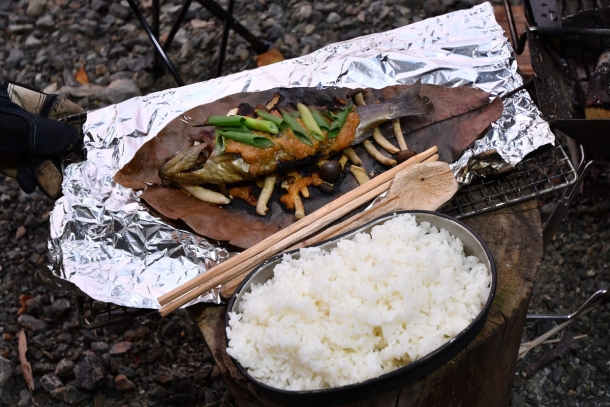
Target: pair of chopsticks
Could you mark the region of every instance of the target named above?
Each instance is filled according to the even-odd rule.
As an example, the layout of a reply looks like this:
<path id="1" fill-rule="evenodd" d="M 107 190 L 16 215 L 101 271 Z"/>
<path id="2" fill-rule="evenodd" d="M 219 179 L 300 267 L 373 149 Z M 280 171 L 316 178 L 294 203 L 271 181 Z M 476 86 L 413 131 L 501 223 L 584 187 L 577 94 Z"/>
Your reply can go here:
<path id="1" fill-rule="evenodd" d="M 215 266 L 208 271 L 198 276 L 158 298 L 162 307 L 159 311 L 162 316 L 167 315 L 213 288 L 228 282 L 233 288 L 259 263 L 310 236 L 338 219 L 370 201 L 389 189 L 391 183 L 396 173 L 412 165 L 427 161 L 434 161 L 438 159 L 438 148 L 434 146 L 379 175 L 291 225 L 267 238 L 239 254 Z"/>

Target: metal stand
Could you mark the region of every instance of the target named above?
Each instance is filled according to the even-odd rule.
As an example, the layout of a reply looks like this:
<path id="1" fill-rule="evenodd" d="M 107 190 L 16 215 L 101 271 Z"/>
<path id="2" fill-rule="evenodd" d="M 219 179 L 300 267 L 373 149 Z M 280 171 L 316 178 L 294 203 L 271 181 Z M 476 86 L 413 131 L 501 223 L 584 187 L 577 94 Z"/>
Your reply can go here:
<path id="1" fill-rule="evenodd" d="M 154 70 L 156 77 L 164 73 L 165 67 L 169 70 L 179 86 L 184 86 L 185 84 L 166 54 L 168 51 L 175 36 L 185 17 L 193 0 L 185 0 L 179 14 L 174 23 L 166 41 L 162 46 L 159 42 L 159 23 L 160 9 L 159 0 L 153 0 L 152 9 L 152 29 L 140 10 L 136 0 L 127 0 L 132 10 L 145 30 L 156 50 L 154 61 Z M 216 76 L 221 76 L 225 58 L 230 29 L 232 29 L 238 34 L 251 44 L 257 54 L 263 53 L 269 50 L 272 44 L 256 37 L 246 28 L 234 19 L 233 14 L 234 4 L 234 0 L 230 0 L 227 12 L 213 0 L 198 0 L 200 4 L 210 11 L 214 15 L 225 22 L 222 37 L 221 46 L 218 64 L 216 72 Z"/>

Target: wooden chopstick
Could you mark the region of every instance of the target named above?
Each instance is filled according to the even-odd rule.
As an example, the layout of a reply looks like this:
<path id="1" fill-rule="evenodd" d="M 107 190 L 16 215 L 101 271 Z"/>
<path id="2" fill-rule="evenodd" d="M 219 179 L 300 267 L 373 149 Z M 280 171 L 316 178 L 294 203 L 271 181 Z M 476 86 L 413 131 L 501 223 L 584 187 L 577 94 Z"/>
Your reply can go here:
<path id="1" fill-rule="evenodd" d="M 348 213 L 387 190 L 395 174 L 408 166 L 424 161 L 436 153 L 439 149 L 434 146 L 385 172 L 284 229 L 274 234 L 234 257 L 212 268 L 208 271 L 196 277 L 166 294 L 162 295 L 158 299 L 162 307 L 159 311 L 163 317 L 167 315 L 211 289 L 234 278 L 266 258 L 271 256 L 294 244 Z"/>

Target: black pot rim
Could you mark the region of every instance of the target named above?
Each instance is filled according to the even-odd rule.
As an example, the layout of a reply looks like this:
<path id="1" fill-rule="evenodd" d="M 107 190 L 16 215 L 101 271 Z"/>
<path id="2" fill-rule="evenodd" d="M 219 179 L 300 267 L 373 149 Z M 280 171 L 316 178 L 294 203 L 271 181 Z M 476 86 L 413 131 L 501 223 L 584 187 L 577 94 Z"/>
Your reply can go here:
<path id="1" fill-rule="evenodd" d="M 383 215 L 359 227 L 364 228 L 383 219 L 394 217 L 400 214 L 429 214 L 444 218 L 460 225 L 470 232 L 481 244 L 490 262 L 491 285 L 489 295 L 485 304 L 473 321 L 453 338 L 422 358 L 385 374 L 357 383 L 336 387 L 303 391 L 285 390 L 276 388 L 260 382 L 252 377 L 242 365 L 232 357 L 230 358 L 239 371 L 252 383 L 270 397 L 278 401 L 288 402 L 292 405 L 308 405 L 315 403 L 322 406 L 348 403 L 372 397 L 375 395 L 364 396 L 357 390 L 366 389 L 377 389 L 388 387 L 382 384 L 389 382 L 401 384 L 392 386 L 388 391 L 415 381 L 430 373 L 446 363 L 469 345 L 483 328 L 495 296 L 497 285 L 497 270 L 491 251 L 480 235 L 469 226 L 457 219 L 444 213 L 422 210 L 404 210 Z M 273 256 L 259 265 L 243 280 L 229 300 L 225 317 L 225 330 L 229 325 L 228 310 L 232 309 L 238 294 L 253 275 L 261 268 L 284 254 L 284 252 Z M 316 247 L 340 238 L 352 232 L 351 230 L 311 246 Z M 296 253 L 299 249 L 285 253 L 288 254 Z M 225 338 L 227 348 L 229 340 Z M 402 376 L 407 380 L 399 380 Z"/>

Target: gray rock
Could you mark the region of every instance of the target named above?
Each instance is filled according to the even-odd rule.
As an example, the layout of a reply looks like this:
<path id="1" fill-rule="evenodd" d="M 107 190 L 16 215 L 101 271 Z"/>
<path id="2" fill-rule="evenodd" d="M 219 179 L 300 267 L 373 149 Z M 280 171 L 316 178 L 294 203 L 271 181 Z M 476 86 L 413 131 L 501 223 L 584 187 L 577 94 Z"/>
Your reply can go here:
<path id="1" fill-rule="evenodd" d="M 564 370 L 563 366 L 559 365 L 553 370 L 552 375 L 552 379 L 555 384 L 559 384 L 564 374 Z"/>
<path id="2" fill-rule="evenodd" d="M 79 389 L 87 391 L 93 391 L 99 389 L 103 385 L 105 377 L 105 370 L 103 364 L 103 359 L 97 353 L 88 353 L 81 361 L 77 363 L 74 369 L 75 378 L 74 385 Z"/>
<path id="3" fill-rule="evenodd" d="M 60 387 L 51 391 L 50 394 L 54 399 L 59 401 L 63 401 L 66 396 L 68 391 L 66 387 Z"/>
<path id="4" fill-rule="evenodd" d="M 176 369 L 172 371 L 172 377 L 171 381 L 172 383 L 172 387 L 178 392 L 188 392 L 193 385 L 189 377 L 184 374 Z"/>
<path id="5" fill-rule="evenodd" d="M 13 363 L 9 360 L 5 358 L 0 356 L 0 386 L 1 386 L 9 381 L 13 375 L 14 369 Z"/>
<path id="6" fill-rule="evenodd" d="M 96 11 L 102 14 L 107 12 L 109 7 L 109 1 L 107 0 L 91 0 L 91 8 Z"/>
<path id="7" fill-rule="evenodd" d="M 36 28 L 47 31 L 51 31 L 55 29 L 56 25 L 53 16 L 48 14 L 41 17 L 37 20 L 35 24 Z"/>
<path id="8" fill-rule="evenodd" d="M 69 384 L 66 388 L 66 392 L 62 392 L 63 398 L 64 403 L 71 405 L 76 405 L 83 401 L 87 396 L 75 388 L 73 385 Z"/>
<path id="9" fill-rule="evenodd" d="M 131 349 L 132 345 L 132 343 L 127 341 L 124 341 L 116 343 L 110 348 L 109 354 L 114 356 L 119 355 L 126 353 Z"/>
<path id="10" fill-rule="evenodd" d="M 120 374 L 115 377 L 114 382 L 116 389 L 122 391 L 129 391 L 134 389 L 135 387 L 134 383 L 127 378 L 124 374 Z"/>
<path id="11" fill-rule="evenodd" d="M 326 22 L 331 24 L 336 23 L 338 23 L 342 19 L 340 15 L 337 13 L 333 11 L 334 12 L 329 13 L 328 18 L 327 16 Z"/>
<path id="12" fill-rule="evenodd" d="M 46 6 L 46 0 L 30 0 L 26 13 L 27 15 L 36 17 L 41 15 L 44 13 Z"/>
<path id="13" fill-rule="evenodd" d="M 424 10 L 426 11 L 427 15 L 432 16 L 443 14 L 446 12 L 447 8 L 440 0 L 427 0 L 423 5 Z"/>
<path id="14" fill-rule="evenodd" d="M 187 40 L 182 44 L 180 52 L 180 58 L 183 59 L 187 59 L 192 57 L 194 53 L 194 49 L 190 41 Z"/>
<path id="15" fill-rule="evenodd" d="M 127 366 L 123 365 L 120 365 L 118 371 L 119 373 L 125 375 L 127 378 L 132 379 L 136 376 L 136 374 L 135 370 Z"/>
<path id="16" fill-rule="evenodd" d="M 141 96 L 140 88 L 137 85 L 132 79 L 118 79 L 111 82 L 106 88 L 101 90 L 97 95 L 100 99 L 113 103 L 119 103 L 132 97 Z"/>
<path id="17" fill-rule="evenodd" d="M 8 59 L 7 57 L 6 62 L 9 67 L 13 67 L 18 66 L 24 57 L 24 54 L 22 50 L 17 48 L 12 48 L 11 50 L 10 48 Z"/>
<path id="18" fill-rule="evenodd" d="M 123 20 L 127 20 L 131 18 L 131 10 L 128 8 L 123 6 L 118 2 L 114 1 L 110 6 L 108 12 L 114 16 Z"/>
<path id="19" fill-rule="evenodd" d="M 148 395 L 152 398 L 158 399 L 166 397 L 168 393 L 166 389 L 163 387 L 156 384 L 152 384 L 149 388 L 148 393 Z"/>
<path id="20" fill-rule="evenodd" d="M 60 298 L 53 301 L 51 308 L 53 312 L 56 316 L 61 316 L 65 314 L 66 312 L 70 310 L 71 306 L 71 304 L 69 300 L 65 298 Z"/>
<path id="21" fill-rule="evenodd" d="M 55 373 L 58 377 L 63 378 L 69 377 L 73 373 L 75 365 L 71 360 L 65 358 L 60 360 L 56 366 L 55 371 Z"/>
<path id="22" fill-rule="evenodd" d="M 28 389 L 22 389 L 19 393 L 19 400 L 17 404 L 17 407 L 29 407 L 32 405 L 31 400 L 31 395 Z"/>
<path id="23" fill-rule="evenodd" d="M 22 314 L 18 319 L 18 324 L 23 328 L 35 332 L 46 329 L 48 325 L 45 321 L 40 320 L 30 315 L 26 314 Z"/>
<path id="24" fill-rule="evenodd" d="M 68 98 L 73 97 L 79 98 L 92 96 L 106 89 L 102 86 L 94 84 L 85 84 L 80 86 L 64 86 L 58 89 L 56 93 L 60 95 Z"/>
<path id="25" fill-rule="evenodd" d="M 40 381 L 42 386 L 44 390 L 50 393 L 52 391 L 58 388 L 63 387 L 63 383 L 57 375 L 53 373 L 49 373 L 41 377 Z"/>
<path id="26" fill-rule="evenodd" d="M 145 89 L 150 87 L 154 85 L 154 77 L 151 73 L 142 70 L 135 73 L 132 78 L 140 89 Z"/>
<path id="27" fill-rule="evenodd" d="M 89 19 L 85 19 L 80 22 L 82 28 L 91 38 L 95 38 L 98 33 L 99 25 L 97 22 Z"/>
<path id="28" fill-rule="evenodd" d="M 109 346 L 106 342 L 100 341 L 98 342 L 92 342 L 91 345 L 91 350 L 97 353 L 105 353 L 108 351 L 109 347 Z"/>

